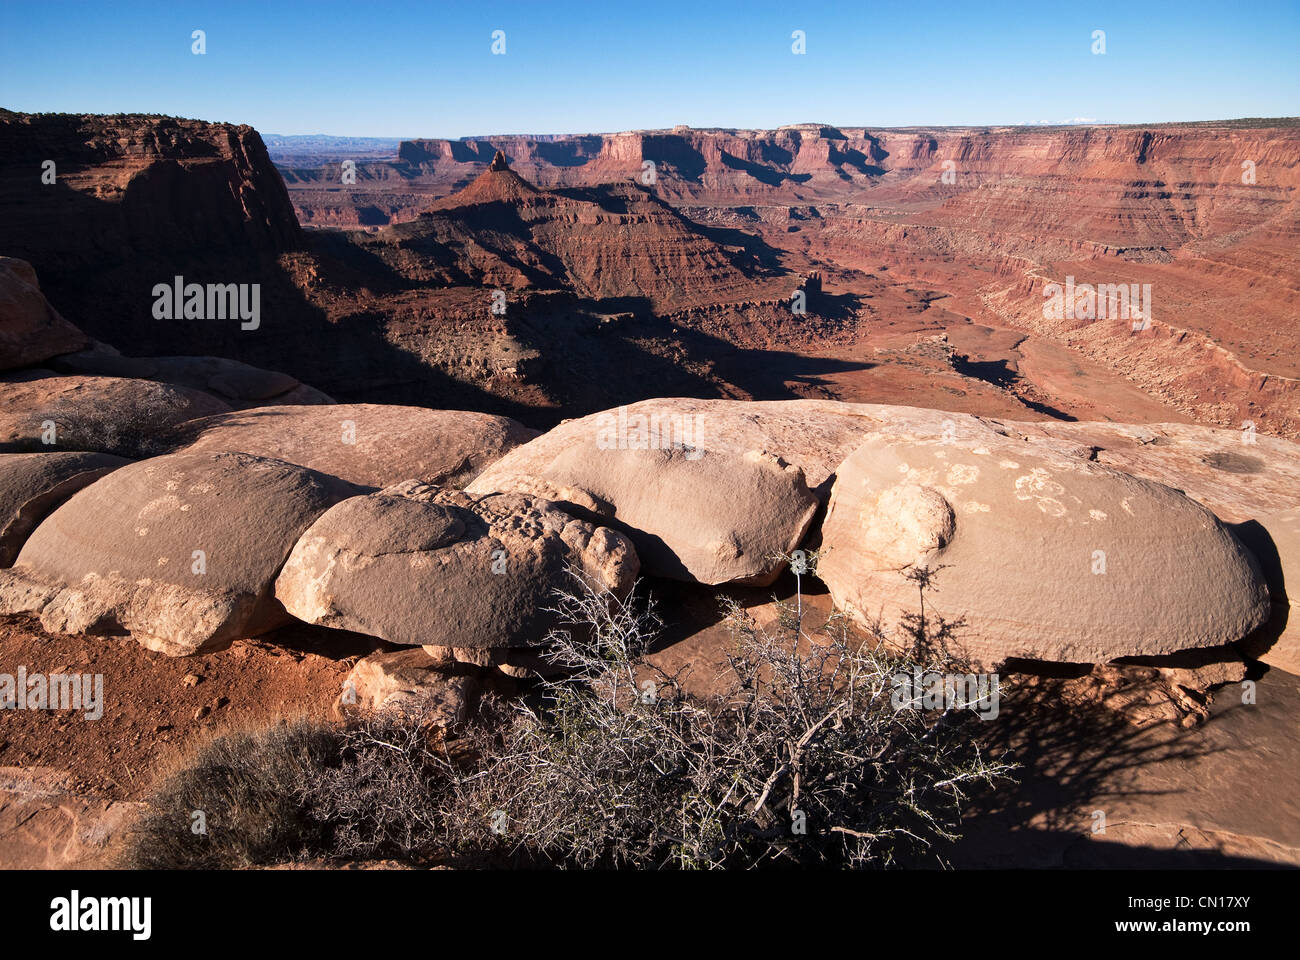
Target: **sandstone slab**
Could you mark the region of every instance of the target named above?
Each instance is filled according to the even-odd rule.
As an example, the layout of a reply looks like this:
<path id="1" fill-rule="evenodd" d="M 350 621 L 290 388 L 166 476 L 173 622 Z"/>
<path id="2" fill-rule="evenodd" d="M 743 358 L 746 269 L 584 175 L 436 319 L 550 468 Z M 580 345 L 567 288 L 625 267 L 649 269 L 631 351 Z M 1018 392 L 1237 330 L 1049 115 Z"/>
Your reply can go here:
<path id="1" fill-rule="evenodd" d="M 570 517 L 545 500 L 514 494 L 474 498 L 464 492 L 411 482 L 340 503 L 321 516 L 295 545 L 276 583 L 275 594 L 290 613 L 306 622 L 356 631 L 401 644 L 464 648 L 526 647 L 541 643 L 549 629 L 553 590 L 567 581 L 566 569 L 573 568 L 599 587 L 621 596 L 630 591 L 639 567 L 631 542 L 617 532 Z"/>
<path id="2" fill-rule="evenodd" d="M 266 406 L 210 417 L 182 426 L 181 431 L 191 439 L 188 449 L 198 451 L 230 450 L 285 460 L 366 486 L 383 487 L 409 478 L 447 485 L 463 484 L 507 451 L 535 436 L 535 432 L 508 418 L 479 413 L 372 404 L 340 404 L 321 407 L 297 406 Z"/>
<path id="3" fill-rule="evenodd" d="M 31 454 L 0 454 L 0 567 L 11 566 L 27 538 L 41 520 L 75 493 L 95 480 L 131 461 L 120 457 L 97 453 L 35 453 Z"/>
<path id="4" fill-rule="evenodd" d="M 71 774 L 47 767 L 0 767 L 0 869 L 11 870 L 51 869 L 95 869 L 108 867 L 111 841 L 125 833 L 133 819 L 144 811 L 145 804 L 103 799 L 77 793 Z"/>
<path id="5" fill-rule="evenodd" d="M 178 386 L 128 378 L 84 376 L 60 376 L 40 370 L 5 376 L 0 382 L 0 452 L 95 451 L 133 457 L 166 452 L 165 432 L 180 422 L 229 411 L 228 404 L 206 393 Z"/>
<path id="6" fill-rule="evenodd" d="M 231 359 L 209 356 L 126 357 L 107 345 L 97 344 L 95 348 L 58 357 L 50 361 L 49 366 L 56 371 L 69 374 L 120 377 L 159 381 L 205 392 L 217 397 L 236 409 L 274 404 L 329 404 L 334 401 L 327 395 L 285 373 L 259 368 Z"/>
<path id="7" fill-rule="evenodd" d="M 69 633 L 129 632 L 146 647 L 174 656 L 202 653 L 272 628 L 289 619 L 273 596 L 273 580 L 300 534 L 328 508 L 356 491 L 341 480 L 280 461 L 229 453 L 181 453 L 125 465 L 72 497 L 33 532 L 11 569 L 0 571 L 0 612 L 38 614 L 46 631 Z"/>
<path id="8" fill-rule="evenodd" d="M 1103 422 L 1041 422 L 1035 423 L 987 421 L 989 425 L 1029 445 L 1047 444 L 1061 450 L 1063 444 L 1075 444 L 1080 454 L 1104 465 L 1179 489 L 1226 521 L 1237 523 L 1300 506 L 1300 443 L 1244 430 L 1227 430 L 1190 424 L 1164 423 L 1134 425 Z"/>

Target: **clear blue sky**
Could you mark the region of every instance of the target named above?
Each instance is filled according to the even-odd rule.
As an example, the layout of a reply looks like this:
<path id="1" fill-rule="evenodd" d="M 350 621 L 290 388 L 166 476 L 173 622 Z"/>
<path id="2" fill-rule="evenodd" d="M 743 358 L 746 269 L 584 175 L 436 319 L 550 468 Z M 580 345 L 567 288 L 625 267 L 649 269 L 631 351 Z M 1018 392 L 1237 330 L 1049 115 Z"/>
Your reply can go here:
<path id="1" fill-rule="evenodd" d="M 1300 2 L 1079 3 L 807 2 L 676 2 L 672 0 L 445 4 L 434 2 L 258 2 L 184 3 L 0 0 L 0 106 L 20 111 L 145 112 L 248 123 L 267 133 L 454 137 L 479 134 L 600 132 L 674 125 L 768 127 L 797 122 L 879 126 L 1008 123 L 1089 118 L 1117 123 L 1300 115 Z M 206 30 L 207 55 L 191 54 L 192 30 Z M 506 55 L 490 54 L 494 29 L 506 31 Z M 806 31 L 806 55 L 791 53 L 791 32 Z M 1092 31 L 1106 31 L 1106 54 L 1092 54 Z"/>

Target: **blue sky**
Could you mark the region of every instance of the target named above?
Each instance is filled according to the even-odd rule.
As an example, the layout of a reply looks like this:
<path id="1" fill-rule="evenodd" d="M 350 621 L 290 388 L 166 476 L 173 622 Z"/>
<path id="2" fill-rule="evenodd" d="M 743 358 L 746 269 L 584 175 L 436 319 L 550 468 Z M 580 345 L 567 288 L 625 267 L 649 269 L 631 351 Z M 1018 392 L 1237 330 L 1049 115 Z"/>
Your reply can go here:
<path id="1" fill-rule="evenodd" d="M 1014 123 L 1079 119 L 1136 123 L 1300 114 L 1300 1 L 1240 3 L 962 3 L 678 2 L 674 0 L 445 4 L 435 2 L 185 3 L 1 0 L 0 106 L 22 111 L 148 112 L 252 124 L 265 133 L 452 137 L 498 133 L 576 133 L 673 126 L 771 127 L 796 122 L 878 126 Z M 207 54 L 191 54 L 191 31 L 206 30 Z M 506 55 L 491 54 L 492 30 L 506 31 Z M 806 55 L 791 53 L 793 30 L 806 32 Z M 1106 54 L 1092 54 L 1094 29 L 1106 31 Z"/>

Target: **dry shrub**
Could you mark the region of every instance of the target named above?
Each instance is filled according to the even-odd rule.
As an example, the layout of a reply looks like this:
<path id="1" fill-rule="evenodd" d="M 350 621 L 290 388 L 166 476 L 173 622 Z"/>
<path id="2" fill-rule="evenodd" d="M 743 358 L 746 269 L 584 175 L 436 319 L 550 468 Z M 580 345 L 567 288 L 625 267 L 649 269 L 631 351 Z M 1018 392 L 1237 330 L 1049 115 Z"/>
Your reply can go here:
<path id="1" fill-rule="evenodd" d="M 383 716 L 365 718 L 338 731 L 340 763 L 321 769 L 300 794 L 313 819 L 321 824 L 329 840 L 320 855 L 343 859 L 395 859 L 420 862 L 435 857 L 443 840 L 437 811 L 446 783 L 443 773 L 447 755 L 433 729 Z"/>
<path id="2" fill-rule="evenodd" d="M 217 737 L 162 782 L 126 841 L 121 866 L 144 869 L 238 869 L 304 859 L 356 859 L 389 858 L 415 862 L 430 857 L 437 838 L 433 816 L 441 777 L 423 729 L 381 718 L 370 718 L 348 727 L 304 721 Z M 202 811 L 205 832 L 194 832 L 194 812 Z"/>
<path id="3" fill-rule="evenodd" d="M 486 865 L 658 868 L 745 868 L 772 865 L 866 867 L 937 858 L 956 832 L 967 791 L 1008 777 L 1010 765 L 983 757 L 973 728 L 980 722 L 965 710 L 896 710 L 891 702 L 894 674 L 910 672 L 918 661 L 886 652 L 877 635 L 862 636 L 835 616 L 817 638 L 803 630 L 800 608 L 784 608 L 773 630 L 761 630 L 734 605 L 727 611 L 734 641 L 719 696 L 701 702 L 645 658 L 660 626 L 650 604 L 620 600 L 574 573 L 574 586 L 560 593 L 555 610 L 562 626 L 549 637 L 549 656 L 564 672 L 540 683 L 530 698 L 506 702 L 486 697 L 479 714 L 451 743 L 408 724 L 374 718 L 346 728 L 297 725 L 219 739 L 165 783 L 134 838 L 127 865 L 151 867 L 239 867 L 300 858 L 392 859 Z M 208 835 L 196 838 L 189 830 L 192 810 L 206 810 Z M 963 673 L 959 665 L 928 659 L 924 669 Z"/>
<path id="4" fill-rule="evenodd" d="M 56 425 L 56 440 L 53 449 L 102 451 L 139 459 L 167 453 L 176 445 L 167 434 L 174 423 L 193 416 L 191 399 L 168 385 L 144 380 L 138 384 L 135 392 L 118 400 L 110 410 L 93 396 L 75 396 L 62 399 L 57 406 L 32 417 L 27 440 L 21 444 L 24 449 L 46 451 L 52 448 L 41 443 L 44 422 L 51 419 Z"/>
<path id="5" fill-rule="evenodd" d="M 205 745 L 193 759 L 166 778 L 150 800 L 149 808 L 128 835 L 121 866 L 139 869 L 235 869 L 290 860 L 303 851 L 320 848 L 321 827 L 300 804 L 301 790 L 323 770 L 339 761 L 338 734 L 328 726 L 299 722 L 252 732 L 226 734 Z M 200 812 L 205 832 L 197 832 L 195 814 Z"/>
<path id="6" fill-rule="evenodd" d="M 887 653 L 877 636 L 861 637 L 841 617 L 833 617 L 820 637 L 807 636 L 798 609 L 784 608 L 774 631 L 760 630 L 734 605 L 727 612 L 735 639 L 720 697 L 706 704 L 686 694 L 679 682 L 644 659 L 659 624 L 650 610 L 620 600 L 576 577 L 576 588 L 562 595 L 556 612 L 569 628 L 552 635 L 552 658 L 567 670 L 561 678 L 541 682 L 541 705 L 517 704 L 513 720 L 498 730 L 477 729 L 479 763 L 467 772 L 448 766 L 449 800 L 442 817 L 453 849 L 502 852 L 580 867 L 726 868 L 768 865 L 887 866 L 918 854 L 937 855 L 943 842 L 953 840 L 968 790 L 1009 776 L 1010 765 L 984 758 L 974 734 L 975 717 L 964 711 L 894 710 L 892 676 L 913 670 L 916 660 Z M 965 673 L 958 663 L 929 661 L 925 669 Z"/>

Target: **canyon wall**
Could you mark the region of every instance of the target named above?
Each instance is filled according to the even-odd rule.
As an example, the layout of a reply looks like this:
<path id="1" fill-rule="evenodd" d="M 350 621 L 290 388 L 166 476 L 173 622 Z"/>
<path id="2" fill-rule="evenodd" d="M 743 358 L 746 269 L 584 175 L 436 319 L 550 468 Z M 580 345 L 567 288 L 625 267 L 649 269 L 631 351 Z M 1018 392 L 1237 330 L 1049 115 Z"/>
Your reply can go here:
<path id="1" fill-rule="evenodd" d="M 758 234 L 792 266 L 822 269 L 853 284 L 852 274 L 910 276 L 950 296 L 973 320 L 1049 339 L 1101 364 L 1195 419 L 1233 427 L 1249 422 L 1285 436 L 1300 432 L 1300 288 L 1300 126 L 1292 119 L 1139 126 L 870 129 L 803 125 L 768 131 L 678 129 L 547 139 L 514 136 L 458 141 L 403 141 L 395 162 L 367 166 L 364 176 L 383 179 L 391 218 L 412 217 L 429 198 L 457 189 L 499 148 L 524 177 L 558 188 L 643 178 L 646 160 L 654 164 L 651 191 L 699 222 Z M 1079 283 L 1150 286 L 1150 323 L 1140 332 L 1128 322 L 1054 322 L 1044 315 L 1044 288 L 1073 276 Z M 346 192 L 331 188 L 333 220 L 349 220 Z M 295 202 L 309 223 L 316 193 L 294 189 Z"/>
<path id="2" fill-rule="evenodd" d="M 875 399 L 879 380 L 836 380 L 799 373 L 804 357 L 822 353 L 865 370 L 902 358 L 909 402 L 934 373 L 907 369 L 935 337 L 949 338 L 938 374 L 989 375 L 977 393 L 1015 407 L 1028 396 L 1045 412 L 1060 410 L 1058 395 L 1122 397 L 1113 384 L 1131 384 L 1166 409 L 1199 421 L 1289 436 L 1300 434 L 1300 206 L 1300 124 L 1283 120 L 1117 127 L 872 129 L 801 125 L 768 131 L 686 129 L 591 135 L 403 141 L 390 161 L 355 160 L 356 184 L 341 184 L 342 162 L 320 164 L 322 143 L 313 143 L 310 166 L 268 151 L 251 128 L 161 117 L 29 116 L 0 112 L 0 253 L 31 261 L 52 304 L 92 335 L 142 354 L 215 354 L 283 370 L 346 400 L 393 388 L 383 399 L 485 407 L 525 417 L 524 408 L 493 403 L 610 404 L 610 358 L 637 350 L 685 393 Z M 180 275 L 189 283 L 259 284 L 262 325 L 246 332 L 234 321 L 155 318 L 153 288 Z M 1044 290 L 1071 277 L 1081 283 L 1150 286 L 1150 326 L 1051 320 L 1044 312 Z M 579 369 L 562 369 L 561 360 L 583 355 L 587 327 L 609 331 L 632 318 L 619 348 L 594 350 Z M 826 279 L 809 318 L 790 323 L 788 298 L 812 272 Z M 485 298 L 495 286 L 512 292 L 509 317 L 489 315 Z M 483 181 L 498 150 L 509 169 Z M 298 222 L 365 229 L 302 231 Z M 1027 344 L 970 353 L 974 343 Z M 546 384 L 527 380 L 550 363 Z M 961 368 L 941 368 L 949 349 Z"/>
<path id="3" fill-rule="evenodd" d="M 228 330 L 211 340 L 201 325 L 157 322 L 152 316 L 153 287 L 180 275 L 196 283 L 274 283 L 276 258 L 302 244 L 302 233 L 286 189 L 257 132 L 250 127 L 150 116 L 5 115 L 0 120 L 0 250 L 34 265 L 52 302 L 94 336 L 131 343 L 139 352 L 177 353 L 222 347 Z"/>
<path id="4" fill-rule="evenodd" d="M 1299 133 L 1295 125 L 1242 121 L 1148 127 L 1028 127 L 873 129 L 799 125 L 769 131 L 676 129 L 562 137 L 502 136 L 459 140 L 429 139 L 402 141 L 393 160 L 358 163 L 356 193 L 390 189 L 402 180 L 425 193 L 444 195 L 467 185 L 500 149 L 518 174 L 541 186 L 586 185 L 642 177 L 644 161 L 653 161 L 667 197 L 732 204 L 753 200 L 792 203 L 816 201 L 861 202 L 900 197 L 930 203 L 1005 179 L 1060 179 L 1081 184 L 1117 182 L 1134 185 L 1132 199 L 1141 199 L 1144 186 L 1155 198 L 1165 192 L 1186 220 L 1215 216 L 1216 210 L 1182 203 L 1188 190 L 1198 197 L 1208 188 L 1241 186 L 1242 162 L 1255 163 L 1260 194 L 1296 188 Z M 276 155 L 293 190 L 344 188 L 337 165 L 295 166 L 290 156 Z M 941 180 L 945 162 L 953 163 L 951 182 Z"/>

